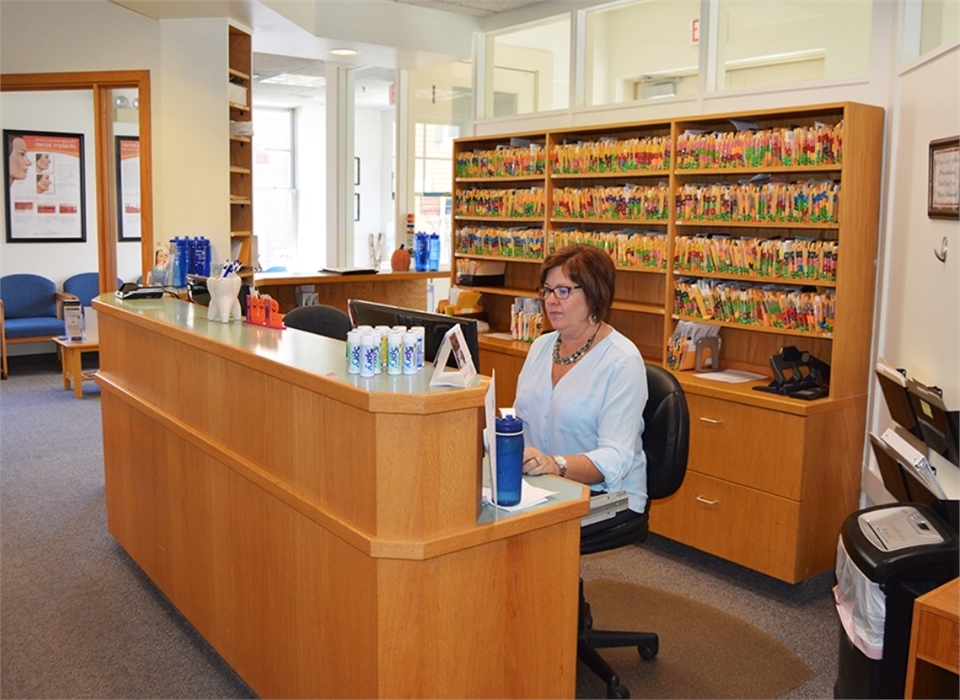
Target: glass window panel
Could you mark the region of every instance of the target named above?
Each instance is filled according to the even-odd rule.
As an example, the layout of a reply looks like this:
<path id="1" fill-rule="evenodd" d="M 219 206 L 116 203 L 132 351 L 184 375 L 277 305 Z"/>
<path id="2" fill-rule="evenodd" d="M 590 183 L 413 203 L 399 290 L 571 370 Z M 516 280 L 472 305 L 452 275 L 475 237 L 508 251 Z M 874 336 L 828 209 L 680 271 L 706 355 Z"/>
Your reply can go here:
<path id="1" fill-rule="evenodd" d="M 956 40 L 960 34 L 960 0 L 923 0 L 920 48 L 921 55 L 929 52 L 941 46 Z"/>
<path id="2" fill-rule="evenodd" d="M 717 89 L 748 88 L 778 84 L 856 76 L 868 73 L 871 45 L 872 2 L 838 2 L 834 0 L 719 0 Z"/>
<path id="3" fill-rule="evenodd" d="M 493 68 L 487 79 L 491 83 L 488 92 L 493 96 L 486 116 L 503 116 L 561 109 L 569 107 L 570 77 L 570 42 L 571 20 L 568 14 L 561 17 L 513 31 L 493 35 L 489 37 L 492 46 Z"/>
<path id="4" fill-rule="evenodd" d="M 410 143 L 413 165 L 412 210 L 415 216 L 416 230 L 439 233 L 441 243 L 441 261 L 447 261 L 450 257 L 452 168 L 453 139 L 470 131 L 472 124 L 473 87 L 472 82 L 472 61 L 458 61 L 409 72 L 410 121 L 414 126 Z"/>
<path id="5" fill-rule="evenodd" d="M 699 92 L 699 31 L 700 3 L 696 0 L 651 0 L 631 3 L 610 8 L 593 10 L 586 13 L 586 39 L 585 100 L 588 105 L 600 105 Z"/>
<path id="6" fill-rule="evenodd" d="M 296 184 L 294 176 L 295 152 L 293 109 L 255 108 L 253 114 L 255 136 L 253 140 L 254 152 L 253 178 L 254 192 L 254 230 L 257 236 L 259 263 L 263 269 L 278 266 L 290 267 L 297 258 L 296 219 Z"/>

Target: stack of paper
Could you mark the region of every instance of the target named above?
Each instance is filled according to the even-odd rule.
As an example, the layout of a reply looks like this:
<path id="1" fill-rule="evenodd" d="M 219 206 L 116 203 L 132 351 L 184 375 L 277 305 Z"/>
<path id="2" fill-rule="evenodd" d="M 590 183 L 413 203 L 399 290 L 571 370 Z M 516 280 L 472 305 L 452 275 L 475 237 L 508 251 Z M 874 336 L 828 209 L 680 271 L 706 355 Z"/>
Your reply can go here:
<path id="1" fill-rule="evenodd" d="M 880 438 L 897 456 L 899 462 L 927 487 L 930 492 L 940 499 L 947 499 L 946 495 L 931 467 L 925 455 L 917 450 L 909 443 L 892 429 L 887 428 Z"/>

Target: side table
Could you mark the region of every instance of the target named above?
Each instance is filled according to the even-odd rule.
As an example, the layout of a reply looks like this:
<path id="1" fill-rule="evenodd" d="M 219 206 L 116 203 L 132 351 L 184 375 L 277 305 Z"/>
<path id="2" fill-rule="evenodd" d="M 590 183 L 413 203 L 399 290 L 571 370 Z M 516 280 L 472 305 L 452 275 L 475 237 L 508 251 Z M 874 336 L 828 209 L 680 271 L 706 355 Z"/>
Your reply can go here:
<path id="1" fill-rule="evenodd" d="M 99 341 L 98 336 L 88 334 L 84 340 L 72 340 L 60 337 L 54 338 L 54 342 L 60 346 L 62 355 L 62 366 L 64 389 L 70 389 L 72 382 L 76 399 L 83 398 L 82 383 L 85 379 L 93 379 L 93 373 L 85 377 L 82 368 L 82 357 L 83 353 L 95 352 L 99 350 Z"/>

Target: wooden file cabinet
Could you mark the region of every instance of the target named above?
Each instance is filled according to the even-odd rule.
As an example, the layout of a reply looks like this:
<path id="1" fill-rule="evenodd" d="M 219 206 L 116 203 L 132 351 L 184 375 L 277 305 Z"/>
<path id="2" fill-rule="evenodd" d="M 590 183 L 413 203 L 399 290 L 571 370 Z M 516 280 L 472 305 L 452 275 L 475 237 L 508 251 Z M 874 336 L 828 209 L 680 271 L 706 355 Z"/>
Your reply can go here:
<path id="1" fill-rule="evenodd" d="M 905 698 L 944 698 L 957 697 L 960 649 L 960 624 L 958 620 L 958 604 L 960 600 L 960 580 L 955 579 L 915 600 L 905 692 Z"/>
<path id="2" fill-rule="evenodd" d="M 710 381 L 680 372 L 688 403 L 691 425 L 688 471 L 680 490 L 669 499 L 655 503 L 651 511 L 651 530 L 663 535 L 793 584 L 833 566 L 837 534 L 844 517 L 854 509 L 859 483 L 859 437 L 864 429 L 858 409 L 864 399 L 804 405 L 743 387 L 739 389 L 712 387 Z"/>

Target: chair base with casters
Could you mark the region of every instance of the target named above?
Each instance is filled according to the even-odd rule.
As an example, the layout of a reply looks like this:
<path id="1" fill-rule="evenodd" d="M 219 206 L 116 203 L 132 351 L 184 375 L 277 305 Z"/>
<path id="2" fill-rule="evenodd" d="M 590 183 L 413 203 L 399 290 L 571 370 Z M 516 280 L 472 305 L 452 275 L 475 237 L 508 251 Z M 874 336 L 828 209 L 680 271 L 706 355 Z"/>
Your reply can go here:
<path id="1" fill-rule="evenodd" d="M 629 690 L 621 684 L 619 675 L 597 650 L 601 648 L 636 646 L 641 659 L 652 660 L 659 651 L 659 641 L 657 633 L 646 632 L 594 630 L 590 606 L 583 593 L 583 581 L 581 577 L 579 592 L 577 657 L 607 685 L 607 698 L 629 698 Z M 581 555 L 644 541 L 648 533 L 648 513 L 638 514 L 631 511 L 624 511 L 618 515 L 619 524 L 611 525 L 603 521 L 593 526 L 585 526 L 581 534 Z M 597 539 L 591 539 L 590 529 L 595 529 Z"/>
<path id="2" fill-rule="evenodd" d="M 677 379 L 669 371 L 654 365 L 647 365 L 648 400 L 644 410 L 644 449 L 647 459 L 647 508 L 643 514 L 624 509 L 611 518 L 581 527 L 580 555 L 598 552 L 644 542 L 649 532 L 649 511 L 652 500 L 666 498 L 677 491 L 685 475 L 689 444 L 689 415 L 684 394 Z M 577 650 L 578 658 L 606 683 L 608 698 L 630 698 L 629 690 L 621 684 L 620 677 L 597 650 L 601 648 L 635 646 L 643 660 L 652 660 L 659 652 L 658 634 L 651 632 L 613 631 L 595 630 L 589 603 L 585 600 L 582 577 L 580 583 Z"/>

